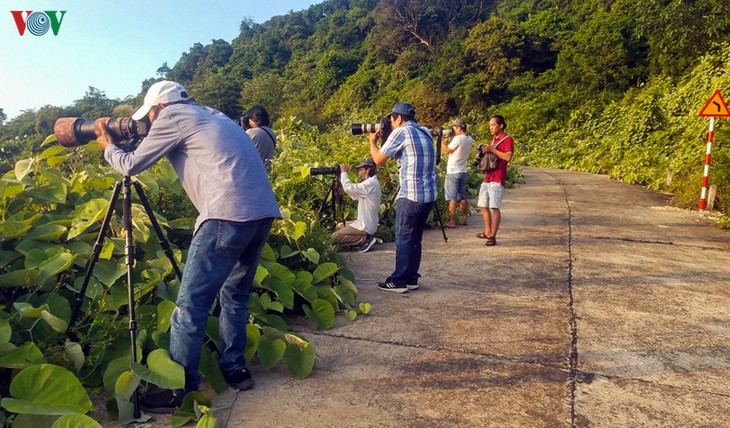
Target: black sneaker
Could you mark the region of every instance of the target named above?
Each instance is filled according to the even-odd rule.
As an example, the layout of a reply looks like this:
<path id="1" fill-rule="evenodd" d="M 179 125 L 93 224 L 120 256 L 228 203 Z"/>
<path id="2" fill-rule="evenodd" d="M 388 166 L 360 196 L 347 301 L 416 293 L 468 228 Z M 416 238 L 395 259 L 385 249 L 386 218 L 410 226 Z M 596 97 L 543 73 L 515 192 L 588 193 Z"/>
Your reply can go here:
<path id="1" fill-rule="evenodd" d="M 160 389 L 148 392 L 140 398 L 140 408 L 148 413 L 163 414 L 173 412 L 183 404 L 184 393 L 175 393 L 175 391 L 167 389 Z"/>
<path id="2" fill-rule="evenodd" d="M 254 387 L 255 382 L 249 370 L 245 367 L 240 370 L 232 372 L 224 372 L 224 377 L 229 385 L 235 389 L 242 391 L 248 390 Z"/>
<path id="3" fill-rule="evenodd" d="M 376 238 L 371 236 L 371 237 L 367 238 L 369 239 L 359 247 L 358 252 L 364 253 L 369 251 L 377 241 Z"/>
<path id="4" fill-rule="evenodd" d="M 408 291 L 408 289 L 406 285 L 397 285 L 392 282 L 393 281 L 387 280 L 386 282 L 382 283 L 378 283 L 378 288 L 381 290 L 395 292 L 400 293 L 404 293 Z"/>
<path id="5" fill-rule="evenodd" d="M 407 291 L 408 290 L 417 290 L 419 289 L 419 285 L 417 284 L 406 284 Z"/>

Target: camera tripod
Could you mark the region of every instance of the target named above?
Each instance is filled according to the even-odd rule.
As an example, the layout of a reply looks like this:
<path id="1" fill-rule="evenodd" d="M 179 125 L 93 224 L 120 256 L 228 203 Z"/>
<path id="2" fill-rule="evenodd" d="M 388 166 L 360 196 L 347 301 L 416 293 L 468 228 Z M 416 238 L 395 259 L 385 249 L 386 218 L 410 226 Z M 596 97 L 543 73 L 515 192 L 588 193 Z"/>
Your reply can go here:
<path id="1" fill-rule="evenodd" d="M 448 238 L 445 231 L 445 227 L 442 218 L 439 206 L 438 205 L 438 199 L 434 203 L 433 209 L 435 210 L 435 216 L 436 220 L 439 225 L 442 232 L 444 242 L 448 242 Z M 391 199 L 390 204 L 388 208 L 385 212 L 382 217 L 383 219 L 387 218 L 391 210 L 392 210 L 400 189 L 400 186 L 398 186 Z"/>
<path id="2" fill-rule="evenodd" d="M 331 205 L 335 225 L 340 221 L 343 225 L 345 224 L 344 211 L 342 208 L 343 202 L 343 190 L 339 180 L 338 175 L 333 175 L 332 181 L 323 199 L 317 214 L 317 218 L 321 219 L 329 202 Z"/>
<path id="3" fill-rule="evenodd" d="M 122 213 L 125 235 L 125 256 L 127 268 L 128 301 L 129 321 L 128 330 L 129 328 L 131 347 L 131 362 L 138 362 L 136 347 L 137 335 L 137 327 L 135 311 L 133 269 L 135 248 L 133 234 L 131 214 L 132 203 L 131 198 L 131 187 L 134 187 L 156 233 L 160 244 L 165 254 L 172 264 L 173 269 L 178 279 L 182 280 L 182 273 L 178 266 L 169 243 L 162 230 L 144 193 L 140 183 L 132 180 L 130 176 L 124 176 L 123 180 L 116 182 L 105 216 L 91 255 L 86 265 L 86 271 L 81 289 L 76 295 L 74 307 L 69 324 L 69 328 L 75 323 L 90 281 L 94 266 L 98 260 L 102 250 L 104 240 L 108 230 L 120 192 L 123 188 Z M 138 392 L 135 388 L 132 397 L 135 419 L 140 417 Z"/>

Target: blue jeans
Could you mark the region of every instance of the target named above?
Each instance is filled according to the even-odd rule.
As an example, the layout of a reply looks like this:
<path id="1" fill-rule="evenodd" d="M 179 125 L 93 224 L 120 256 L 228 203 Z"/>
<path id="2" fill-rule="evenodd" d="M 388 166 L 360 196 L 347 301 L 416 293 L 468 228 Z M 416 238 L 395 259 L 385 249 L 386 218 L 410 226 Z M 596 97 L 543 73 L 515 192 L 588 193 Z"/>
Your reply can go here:
<path id="1" fill-rule="evenodd" d="M 396 256 L 395 269 L 390 278 L 395 285 L 417 284 L 422 253 L 422 238 L 425 225 L 434 202 L 422 203 L 412 201 L 405 198 L 398 198 L 396 210 Z"/>
<path id="2" fill-rule="evenodd" d="M 260 258 L 263 247 L 267 240 L 273 219 L 267 218 L 248 222 L 237 222 L 211 219 L 204 222 L 199 228 L 192 239 L 174 312 L 171 319 L 170 354 L 173 360 L 181 364 L 185 370 L 185 392 L 197 390 L 200 383 L 198 368 L 203 347 L 208 316 L 216 297 L 219 298 L 221 309 L 219 320 L 220 350 L 220 366 L 225 373 L 242 369 L 246 363 L 243 354 L 246 342 L 246 325 L 248 321 L 247 305 L 251 286 Z"/>

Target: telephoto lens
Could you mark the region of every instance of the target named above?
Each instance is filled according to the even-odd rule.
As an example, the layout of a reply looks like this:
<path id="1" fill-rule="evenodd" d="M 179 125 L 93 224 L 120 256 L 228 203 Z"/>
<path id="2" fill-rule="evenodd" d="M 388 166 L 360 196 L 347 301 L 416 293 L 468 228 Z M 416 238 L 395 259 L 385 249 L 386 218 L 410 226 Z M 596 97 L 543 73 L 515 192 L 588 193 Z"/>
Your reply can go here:
<path id="1" fill-rule="evenodd" d="M 352 135 L 359 135 L 365 133 L 374 133 L 380 131 L 380 124 L 373 124 L 353 123 L 351 126 Z"/>
<path id="2" fill-rule="evenodd" d="M 432 135 L 436 137 L 440 135 L 446 138 L 447 138 L 451 137 L 453 132 L 452 129 L 436 128 L 432 128 L 431 131 Z"/>
<path id="3" fill-rule="evenodd" d="M 96 140 L 96 136 L 94 128 L 95 120 L 87 120 L 77 117 L 64 117 L 57 119 L 54 125 L 54 133 L 59 144 L 67 148 L 85 145 L 91 141 Z M 109 133 L 113 138 L 116 146 L 122 141 L 126 141 L 130 143 L 137 143 L 147 135 L 149 129 L 145 121 L 136 121 L 129 117 L 110 117 L 107 124 Z"/>
<path id="4" fill-rule="evenodd" d="M 310 168 L 310 175 L 314 176 L 315 175 L 328 175 L 326 174 L 335 175 L 339 175 L 341 171 L 339 165 L 335 165 L 335 166 L 330 167 Z"/>

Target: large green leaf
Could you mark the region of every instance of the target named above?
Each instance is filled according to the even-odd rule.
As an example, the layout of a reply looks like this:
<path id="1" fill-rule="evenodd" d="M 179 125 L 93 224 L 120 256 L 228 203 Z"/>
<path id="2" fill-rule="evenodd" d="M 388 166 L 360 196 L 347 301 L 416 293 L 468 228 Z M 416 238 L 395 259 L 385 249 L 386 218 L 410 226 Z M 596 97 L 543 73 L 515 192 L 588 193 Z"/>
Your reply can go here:
<path id="1" fill-rule="evenodd" d="M 68 357 L 72 362 L 77 373 L 79 372 L 83 366 L 85 361 L 85 356 L 82 348 L 79 343 L 74 342 L 67 340 L 64 345 L 65 352 Z"/>
<path id="2" fill-rule="evenodd" d="M 26 257 L 25 264 L 25 269 L 31 269 L 36 268 L 41 270 L 41 274 L 38 281 L 42 284 L 55 275 L 68 269 L 73 263 L 77 256 L 67 252 L 62 248 L 49 248 L 42 250 L 31 250 Z"/>
<path id="3" fill-rule="evenodd" d="M 1 357 L 0 358 L 0 367 L 17 369 L 24 368 L 30 365 L 40 364 L 46 362 L 45 358 L 39 348 L 32 342 L 27 342 L 22 345 L 9 352 Z"/>
<path id="4" fill-rule="evenodd" d="M 90 417 L 82 414 L 67 414 L 69 415 L 64 415 L 57 419 L 51 428 L 102 428 L 102 425 Z"/>
<path id="5" fill-rule="evenodd" d="M 306 223 L 300 221 L 295 223 L 294 230 L 292 234 L 292 238 L 295 240 L 299 240 L 305 233 L 307 229 Z"/>
<path id="6" fill-rule="evenodd" d="M 94 268 L 93 275 L 103 284 L 107 286 L 113 285 L 116 281 L 127 273 L 127 266 L 122 258 L 118 259 L 106 260 L 98 260 Z"/>
<path id="7" fill-rule="evenodd" d="M 20 237 L 30 230 L 38 219 L 42 217 L 42 214 L 22 211 L 8 218 L 4 222 L 0 222 L 0 233 L 4 238 L 9 239 Z"/>
<path id="8" fill-rule="evenodd" d="M 114 393 L 117 380 L 121 374 L 130 370 L 130 366 L 131 356 L 127 355 L 127 356 L 120 357 L 113 360 L 107 365 L 103 375 L 103 383 L 104 387 L 107 392 Z"/>
<path id="9" fill-rule="evenodd" d="M 277 263 L 272 263 L 268 266 L 268 270 L 272 277 L 290 283 L 294 282 L 296 278 L 295 274 L 287 267 L 281 264 Z"/>
<path id="10" fill-rule="evenodd" d="M 293 309 L 294 303 L 294 291 L 291 285 L 293 282 L 287 282 L 277 279 L 275 279 L 268 282 L 268 286 L 275 292 L 276 292 L 279 300 L 285 307 L 289 309 Z"/>
<path id="11" fill-rule="evenodd" d="M 171 421 L 173 427 L 181 427 L 191 421 L 198 420 L 200 413 L 199 406 L 204 406 L 209 407 L 213 405 L 210 399 L 200 392 L 196 391 L 192 391 L 187 393 L 183 399 L 183 403 L 173 414 Z"/>
<path id="12" fill-rule="evenodd" d="M 219 360 L 220 355 L 216 352 L 211 351 L 209 347 L 205 346 L 202 348 L 201 359 L 199 369 L 208 382 L 219 395 L 229 387 L 223 375 L 223 373 L 220 367 Z"/>
<path id="13" fill-rule="evenodd" d="M 51 308 L 48 304 L 44 304 L 38 307 L 34 307 L 32 304 L 25 302 L 17 302 L 13 304 L 21 318 L 40 319 L 44 320 L 53 330 L 60 333 L 65 331 L 68 327 L 68 323 L 63 319 L 54 315 L 50 312 Z"/>
<path id="14" fill-rule="evenodd" d="M 312 314 L 313 320 L 317 326 L 318 329 L 328 329 L 335 325 L 335 310 L 331 303 L 322 299 L 315 299 L 312 305 Z"/>
<path id="15" fill-rule="evenodd" d="M 40 147 L 43 147 L 47 145 L 57 141 L 57 138 L 55 134 L 52 134 L 47 137 L 44 140 L 41 144 Z"/>
<path id="16" fill-rule="evenodd" d="M 20 255 L 17 251 L 0 250 L 0 268 L 7 266 L 7 265 L 15 260 L 20 257 Z"/>
<path id="17" fill-rule="evenodd" d="M 308 248 L 307 250 L 302 253 L 308 260 L 315 264 L 318 264 L 320 260 L 320 255 L 318 251 L 313 248 Z"/>
<path id="18" fill-rule="evenodd" d="M 24 239 L 30 239 L 53 242 L 57 241 L 67 232 L 67 228 L 59 224 L 50 223 L 48 224 L 40 225 L 31 230 L 25 235 Z"/>
<path id="19" fill-rule="evenodd" d="M 280 339 L 271 340 L 266 336 L 260 336 L 258 343 L 258 358 L 264 368 L 269 369 L 278 363 L 284 355 L 286 348 L 286 342 Z"/>
<path id="20" fill-rule="evenodd" d="M 162 349 L 156 349 L 149 354 L 147 358 L 148 368 L 138 363 L 131 362 L 130 365 L 134 373 L 142 379 L 150 382 L 167 389 L 181 389 L 185 387 L 184 369 L 180 364 L 172 360 L 166 350 Z"/>
<path id="21" fill-rule="evenodd" d="M 38 284 L 42 271 L 38 269 L 24 269 L 14 271 L 0 275 L 0 288 L 35 288 Z"/>
<path id="22" fill-rule="evenodd" d="M 51 427 L 60 416 L 58 415 L 41 415 L 21 414 L 17 414 L 13 420 L 12 427 L 15 428 L 30 428 L 47 427 Z M 0 422 L 2 422 L 2 418 L 0 416 Z"/>
<path id="23" fill-rule="evenodd" d="M 22 181 L 25 177 L 25 176 L 31 172 L 36 159 L 31 158 L 29 159 L 25 159 L 17 161 L 15 165 L 14 172 L 17 180 Z"/>
<path id="24" fill-rule="evenodd" d="M 257 284 L 262 284 L 263 282 L 269 274 L 268 270 L 265 268 L 260 264 L 257 267 L 256 274 L 255 272 L 254 282 Z"/>
<path id="25" fill-rule="evenodd" d="M 133 422 L 146 422 L 152 418 L 142 412 L 139 418 L 135 418 L 134 413 L 134 406 L 131 400 L 132 395 L 140 384 L 140 379 L 132 371 L 126 371 L 120 374 L 115 384 L 115 401 L 118 413 L 118 420 L 121 425 L 127 425 Z"/>
<path id="26" fill-rule="evenodd" d="M 280 258 L 283 259 L 289 258 L 300 253 L 300 251 L 298 250 L 294 250 L 290 247 L 287 245 L 282 245 L 279 250 L 280 252 Z"/>
<path id="27" fill-rule="evenodd" d="M 247 338 L 246 345 L 244 351 L 244 357 L 246 361 L 250 362 L 253 358 L 256 352 L 258 346 L 258 342 L 261 336 L 261 332 L 255 325 L 251 324 L 246 325 Z"/>
<path id="28" fill-rule="evenodd" d="M 214 416 L 209 408 L 206 408 L 203 412 L 203 414 L 197 424 L 195 428 L 220 428 L 221 425 Z"/>
<path id="29" fill-rule="evenodd" d="M 271 246 L 267 243 L 263 246 L 261 257 L 262 260 L 272 261 L 276 261 L 276 254 Z"/>
<path id="30" fill-rule="evenodd" d="M 285 361 L 290 373 L 296 378 L 303 379 L 309 376 L 315 365 L 316 355 L 314 347 L 309 343 L 301 339 L 291 335 L 287 335 L 288 344 L 285 353 Z"/>
<path id="31" fill-rule="evenodd" d="M 332 262 L 327 262 L 318 266 L 313 273 L 313 283 L 316 284 L 327 278 L 331 277 L 333 275 L 337 272 L 339 268 L 337 264 Z"/>
<path id="32" fill-rule="evenodd" d="M 41 364 L 26 367 L 12 380 L 10 387 L 10 394 L 12 398 L 3 398 L 2 407 L 11 412 L 18 413 L 49 415 L 59 415 L 77 413 L 85 413 L 93 410 L 93 405 L 86 391 L 77 378 L 69 371 L 62 367 L 49 364 Z"/>
<path id="33" fill-rule="evenodd" d="M 39 159 L 47 159 L 54 156 L 67 152 L 66 148 L 60 145 L 55 145 L 46 149 L 39 155 Z M 51 138 L 50 136 L 47 138 Z"/>
<path id="34" fill-rule="evenodd" d="M 171 322 L 171 318 L 172 314 L 176 307 L 175 303 L 167 300 L 162 300 L 157 306 L 157 330 L 162 332 L 166 332 L 170 328 Z"/>
<path id="35" fill-rule="evenodd" d="M 145 171 L 146 172 L 135 176 L 136 180 L 142 183 L 144 192 L 149 197 L 153 196 L 159 193 L 160 186 L 157 181 L 158 177 L 152 175 Z"/>
<path id="36" fill-rule="evenodd" d="M 12 334 L 12 330 L 9 319 L 0 318 L 0 344 L 8 343 L 10 340 Z"/>
<path id="37" fill-rule="evenodd" d="M 105 214 L 108 207 L 108 201 L 100 198 L 96 198 L 77 206 L 73 214 L 72 226 L 68 233 L 67 239 L 72 239 L 83 233 L 92 225 L 100 221 Z"/>
<path id="38" fill-rule="evenodd" d="M 52 181 L 40 187 L 38 187 L 28 191 L 28 195 L 32 196 L 34 199 L 61 204 L 65 203 L 68 193 L 68 189 L 65 183 Z"/>

